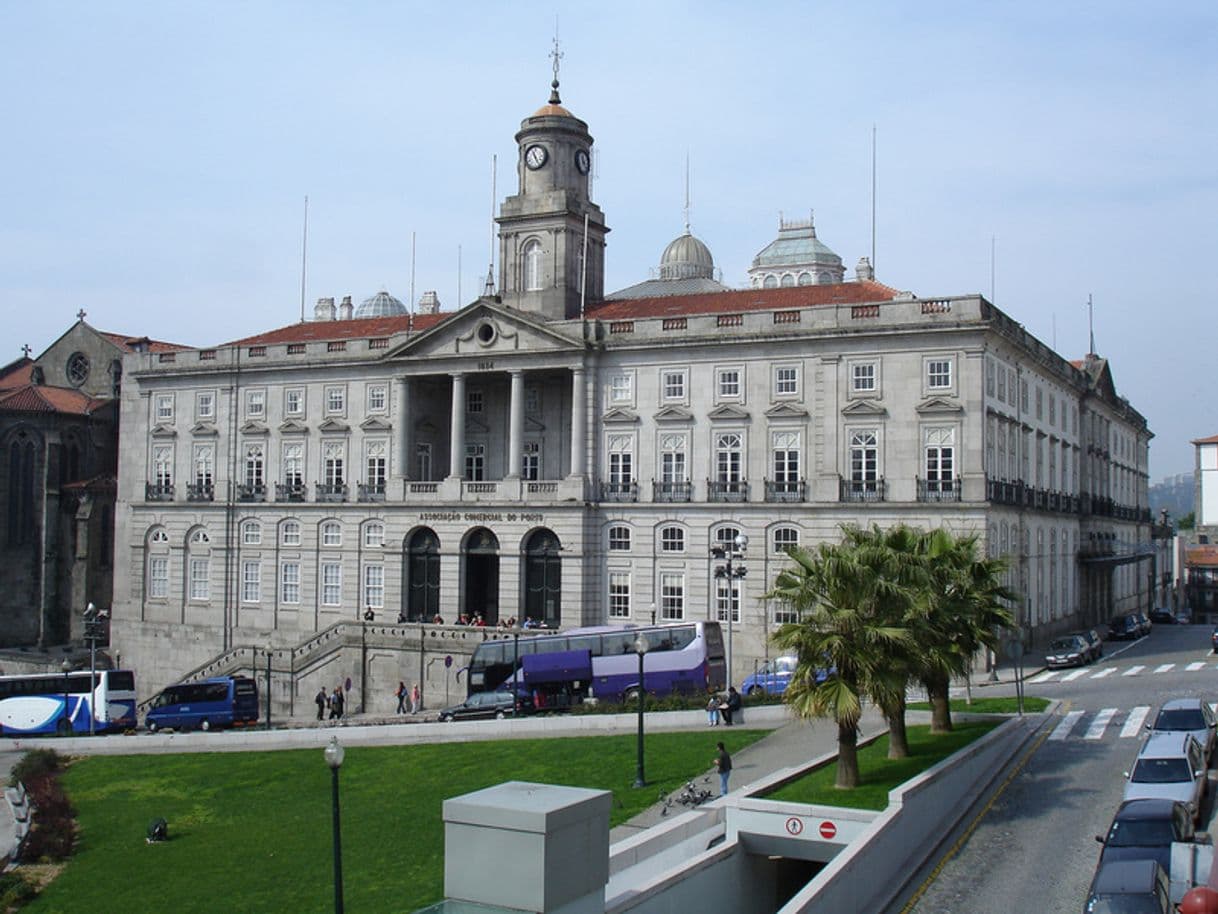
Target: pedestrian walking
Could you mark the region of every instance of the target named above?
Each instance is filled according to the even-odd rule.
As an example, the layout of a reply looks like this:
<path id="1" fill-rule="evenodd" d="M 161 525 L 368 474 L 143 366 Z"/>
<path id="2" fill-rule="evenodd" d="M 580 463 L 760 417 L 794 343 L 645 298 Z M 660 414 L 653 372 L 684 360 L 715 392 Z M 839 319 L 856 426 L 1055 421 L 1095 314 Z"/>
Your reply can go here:
<path id="1" fill-rule="evenodd" d="M 421 691 L 418 683 L 414 683 L 411 693 L 411 713 L 418 713 L 421 709 Z"/>
<path id="2" fill-rule="evenodd" d="M 315 698 L 315 702 L 317 706 L 317 721 L 324 721 L 328 700 L 327 694 L 324 688 L 320 688 Z"/>
<path id="3" fill-rule="evenodd" d="M 332 694 L 330 702 L 330 720 L 338 720 L 342 718 L 344 709 L 344 698 L 341 686 L 337 686 Z"/>
<path id="4" fill-rule="evenodd" d="M 714 759 L 714 764 L 718 771 L 720 779 L 721 796 L 727 796 L 729 788 L 728 784 L 732 766 L 732 761 L 730 756 L 726 750 L 724 743 L 721 741 L 716 744 L 717 748 L 717 753 Z"/>
<path id="5" fill-rule="evenodd" d="M 400 714 L 406 713 L 406 703 L 408 696 L 408 690 L 403 681 L 399 681 L 399 684 L 394 694 L 398 699 L 396 711 L 395 713 Z"/>

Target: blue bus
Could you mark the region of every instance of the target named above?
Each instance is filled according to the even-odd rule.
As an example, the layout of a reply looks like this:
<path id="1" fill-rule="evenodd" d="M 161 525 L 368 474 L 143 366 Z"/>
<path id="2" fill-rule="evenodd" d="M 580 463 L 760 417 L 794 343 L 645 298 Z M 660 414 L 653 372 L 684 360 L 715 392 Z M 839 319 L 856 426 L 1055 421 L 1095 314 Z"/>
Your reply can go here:
<path id="1" fill-rule="evenodd" d="M 726 664 L 722 632 L 718 622 L 701 621 L 651 626 L 581 628 L 558 634 L 529 635 L 485 641 L 476 647 L 468 669 L 468 694 L 505 689 L 530 694 L 538 704 L 537 710 L 557 707 L 592 696 L 609 701 L 632 700 L 640 688 L 635 640 L 641 636 L 647 642 L 643 687 L 647 693 L 662 696 L 675 692 L 704 694 L 725 688 Z"/>
<path id="2" fill-rule="evenodd" d="M 145 717 L 145 727 L 151 733 L 170 728 L 182 733 L 197 729 L 205 731 L 229 727 L 251 726 L 258 721 L 258 691 L 256 683 L 250 677 L 229 677 L 214 678 L 168 686 L 153 698 Z"/>
<path id="3" fill-rule="evenodd" d="M 47 734 L 65 735 L 114 732 L 132 729 L 136 726 L 136 698 L 134 673 L 126 670 L 98 670 L 92 673 L 85 671 L 54 674 L 0 676 L 0 733 L 11 736 Z"/>

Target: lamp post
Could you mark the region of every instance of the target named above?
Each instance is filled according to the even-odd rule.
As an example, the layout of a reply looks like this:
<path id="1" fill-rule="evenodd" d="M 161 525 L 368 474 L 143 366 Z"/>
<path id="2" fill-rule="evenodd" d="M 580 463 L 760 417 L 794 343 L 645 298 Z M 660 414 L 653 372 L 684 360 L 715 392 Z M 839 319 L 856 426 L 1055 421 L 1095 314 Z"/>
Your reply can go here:
<path id="1" fill-rule="evenodd" d="M 732 643 L 734 610 L 738 602 L 735 582 L 746 577 L 747 569 L 744 565 L 744 557 L 750 539 L 745 533 L 738 533 L 730 543 L 714 547 L 710 550 L 713 561 L 717 563 L 714 570 L 714 578 L 727 580 L 727 686 L 733 685 L 733 658 Z"/>
<path id="2" fill-rule="evenodd" d="M 332 820 L 334 867 L 334 890 L 335 894 L 334 909 L 337 914 L 342 914 L 344 908 L 343 901 L 340 811 L 339 792 L 339 770 L 343 762 L 345 751 L 338 741 L 337 737 L 332 737 L 324 752 L 324 756 L 332 774 Z"/>
<path id="3" fill-rule="evenodd" d="M 70 662 L 65 658 L 62 662 L 60 667 L 64 677 L 64 712 L 61 725 L 57 727 L 61 734 L 65 735 L 71 732 L 70 699 L 70 684 L 69 675 L 71 668 Z"/>
<path id="4" fill-rule="evenodd" d="M 95 709 L 96 687 L 96 654 L 95 650 L 99 627 L 109 614 L 104 610 L 98 611 L 94 603 L 89 601 L 84 614 L 85 634 L 90 646 L 90 672 L 89 731 L 91 736 L 95 734 L 95 725 L 96 713 Z"/>
<path id="5" fill-rule="evenodd" d="M 633 786 L 637 788 L 646 786 L 644 771 L 644 707 L 645 697 L 644 658 L 649 646 L 646 636 L 640 632 L 634 642 L 634 648 L 638 656 L 639 668 L 637 724 L 637 755 L 636 778 Z"/>
<path id="6" fill-rule="evenodd" d="M 271 729 L 271 674 L 272 676 L 271 666 L 273 650 L 269 644 L 265 647 L 266 663 L 266 730 Z"/>

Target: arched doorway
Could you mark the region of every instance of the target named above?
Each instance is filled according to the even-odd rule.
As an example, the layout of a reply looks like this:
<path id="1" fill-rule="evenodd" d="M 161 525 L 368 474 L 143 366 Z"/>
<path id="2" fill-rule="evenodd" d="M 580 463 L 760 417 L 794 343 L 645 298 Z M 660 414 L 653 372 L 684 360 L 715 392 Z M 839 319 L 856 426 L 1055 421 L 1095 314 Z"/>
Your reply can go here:
<path id="1" fill-rule="evenodd" d="M 440 611 L 440 544 L 436 533 L 429 528 L 420 528 L 408 538 L 404 555 L 405 567 L 404 572 L 407 585 L 403 590 L 403 612 L 408 621 L 431 621 Z"/>
<path id="2" fill-rule="evenodd" d="M 524 545 L 524 617 L 544 621 L 548 628 L 558 628 L 561 623 L 561 545 L 556 535 L 548 529 L 539 529 L 529 536 Z"/>
<path id="3" fill-rule="evenodd" d="M 497 623 L 499 614 L 499 543 L 493 532 L 485 528 L 476 528 L 467 534 L 462 553 L 463 598 L 461 611 L 472 622 L 480 613 L 488 626 Z"/>

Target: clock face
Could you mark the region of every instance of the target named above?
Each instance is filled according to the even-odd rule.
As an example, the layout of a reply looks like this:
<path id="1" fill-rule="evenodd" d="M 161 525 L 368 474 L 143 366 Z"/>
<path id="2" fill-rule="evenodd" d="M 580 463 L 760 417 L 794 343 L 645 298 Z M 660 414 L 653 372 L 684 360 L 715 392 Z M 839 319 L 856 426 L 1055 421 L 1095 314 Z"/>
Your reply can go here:
<path id="1" fill-rule="evenodd" d="M 590 167 L 590 157 L 587 150 L 580 149 L 575 152 L 575 163 L 578 171 L 582 174 L 588 174 Z"/>
<path id="2" fill-rule="evenodd" d="M 548 151 L 544 146 L 538 145 L 533 145 L 528 147 L 525 153 L 525 160 L 528 167 L 535 170 L 544 166 L 548 158 Z"/>

